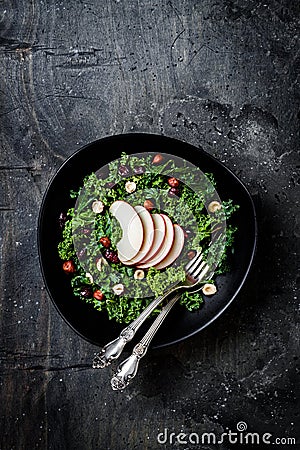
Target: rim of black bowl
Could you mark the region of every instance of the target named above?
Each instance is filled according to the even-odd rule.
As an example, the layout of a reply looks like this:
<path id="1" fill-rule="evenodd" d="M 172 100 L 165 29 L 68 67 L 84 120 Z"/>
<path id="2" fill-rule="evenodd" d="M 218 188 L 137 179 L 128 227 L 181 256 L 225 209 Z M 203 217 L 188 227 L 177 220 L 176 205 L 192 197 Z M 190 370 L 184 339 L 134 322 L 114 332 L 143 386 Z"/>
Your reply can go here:
<path id="1" fill-rule="evenodd" d="M 38 218 L 37 235 L 39 261 L 42 275 L 45 286 L 52 303 L 62 318 L 75 333 L 85 340 L 99 347 L 99 343 L 83 334 L 68 320 L 60 309 L 55 300 L 49 287 L 42 259 L 41 227 L 45 211 L 45 205 L 48 194 L 54 181 L 57 176 L 72 159 L 85 150 L 94 145 L 101 142 L 113 139 L 135 137 L 155 137 L 164 139 L 186 145 L 197 150 L 201 154 L 210 159 L 218 166 L 227 171 L 245 192 L 250 202 L 253 221 L 253 238 L 250 257 L 247 267 L 237 289 L 231 297 L 226 303 L 212 318 L 195 330 L 169 342 L 156 343 L 149 348 L 158 349 L 179 343 L 195 335 L 212 323 L 225 311 L 238 295 L 242 288 L 249 274 L 257 248 L 257 236 L 258 232 L 257 221 L 257 217 L 254 203 L 251 195 L 247 188 L 237 175 L 223 163 L 214 156 L 208 153 L 204 150 L 188 142 L 164 135 L 155 133 L 148 133 L 135 132 L 131 133 L 124 133 L 113 135 L 108 135 L 82 146 L 69 156 L 65 160 L 56 171 L 49 181 L 44 193 L 40 207 Z M 127 326 L 123 323 L 122 327 Z"/>

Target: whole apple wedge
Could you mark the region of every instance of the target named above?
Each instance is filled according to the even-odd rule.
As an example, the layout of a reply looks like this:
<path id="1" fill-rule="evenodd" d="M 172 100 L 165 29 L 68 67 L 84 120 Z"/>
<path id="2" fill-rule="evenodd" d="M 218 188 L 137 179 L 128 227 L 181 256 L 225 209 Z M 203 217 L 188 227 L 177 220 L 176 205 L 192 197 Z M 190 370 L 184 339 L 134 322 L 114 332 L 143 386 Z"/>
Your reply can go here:
<path id="1" fill-rule="evenodd" d="M 118 251 L 118 255 L 121 262 L 130 260 L 136 256 L 139 252 L 141 248 L 143 243 L 144 235 L 143 226 L 140 218 L 135 209 L 128 203 L 124 201 L 115 201 L 110 207 L 110 212 L 118 221 L 121 227 L 122 231 L 122 237 L 120 241 L 116 245 Z"/>
<path id="2" fill-rule="evenodd" d="M 174 228 L 171 220 L 166 215 L 162 214 L 161 215 L 165 222 L 166 228 L 164 240 L 161 248 L 156 255 L 152 258 L 141 264 L 138 264 L 137 267 L 142 269 L 146 268 L 153 267 L 163 261 L 170 251 L 173 244 L 174 236 Z"/>
<path id="3" fill-rule="evenodd" d="M 134 208 L 141 220 L 143 227 L 143 241 L 142 246 L 139 251 L 137 255 L 133 258 L 129 260 L 124 260 L 122 261 L 124 265 L 134 265 L 138 263 L 148 254 L 152 247 L 154 239 L 154 223 L 151 215 L 147 209 L 142 206 L 135 206 Z"/>
<path id="4" fill-rule="evenodd" d="M 155 213 L 151 215 L 154 225 L 154 237 L 151 249 L 139 263 L 142 264 L 146 262 L 155 256 L 161 248 L 163 244 L 165 236 L 166 230 L 166 226 L 165 221 L 161 215 L 156 213 Z"/>
<path id="5" fill-rule="evenodd" d="M 167 256 L 159 263 L 154 266 L 154 268 L 159 270 L 165 268 L 169 266 L 178 258 L 182 251 L 184 244 L 184 233 L 182 229 L 179 225 L 175 224 L 174 227 L 174 239 L 173 244 Z"/>

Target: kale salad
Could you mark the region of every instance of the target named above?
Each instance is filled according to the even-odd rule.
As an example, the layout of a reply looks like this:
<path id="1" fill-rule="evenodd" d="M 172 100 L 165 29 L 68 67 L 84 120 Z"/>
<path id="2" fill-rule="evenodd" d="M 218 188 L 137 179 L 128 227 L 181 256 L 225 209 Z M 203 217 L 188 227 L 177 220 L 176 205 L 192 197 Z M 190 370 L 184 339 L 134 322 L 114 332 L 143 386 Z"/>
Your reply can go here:
<path id="1" fill-rule="evenodd" d="M 70 195 L 74 202 L 74 207 L 61 214 L 58 220 L 61 230 L 61 240 L 58 245 L 58 253 L 62 263 L 62 268 L 69 277 L 73 293 L 83 301 L 92 304 L 96 309 L 107 313 L 109 318 L 121 323 L 128 323 L 136 318 L 155 296 L 159 296 L 170 286 L 182 282 L 185 278 L 185 266 L 200 250 L 213 270 L 203 282 L 203 290 L 196 293 L 182 293 L 179 303 L 190 311 L 198 310 L 204 301 L 203 296 L 212 295 L 217 291 L 213 276 L 226 273 L 229 269 L 228 258 L 233 251 L 234 237 L 237 230 L 231 222 L 232 215 L 239 208 L 230 199 L 220 200 L 213 174 L 205 173 L 185 160 L 168 154 L 154 152 L 130 154 L 122 153 L 121 157 L 84 178 L 82 186 L 77 192 L 71 191 Z M 182 230 L 184 241 L 180 253 L 173 262 L 165 267 L 162 263 L 151 266 L 151 257 L 145 265 L 123 260 L 117 247 L 124 233 L 120 224 L 112 212 L 112 206 L 118 202 L 129 204 L 128 208 L 139 208 L 148 212 L 153 219 L 158 216 L 163 217 Z M 139 261 L 147 261 L 147 256 Z"/>

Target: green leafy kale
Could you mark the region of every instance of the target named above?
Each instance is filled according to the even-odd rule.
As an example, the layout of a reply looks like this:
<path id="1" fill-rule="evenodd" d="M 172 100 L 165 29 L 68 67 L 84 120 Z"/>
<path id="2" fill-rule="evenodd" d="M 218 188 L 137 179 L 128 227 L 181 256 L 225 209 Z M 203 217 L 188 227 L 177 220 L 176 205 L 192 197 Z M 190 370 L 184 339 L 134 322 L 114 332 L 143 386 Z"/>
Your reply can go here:
<path id="1" fill-rule="evenodd" d="M 202 250 L 206 256 L 210 248 L 213 258 L 214 244 L 210 243 L 211 235 L 221 218 L 227 221 L 231 219 L 232 215 L 239 207 L 230 200 L 222 202 L 222 209 L 213 215 L 207 214 L 206 207 L 208 200 L 213 200 L 215 181 L 212 174 L 208 174 L 200 181 L 203 188 L 197 196 L 192 188 L 199 185 L 199 173 L 191 169 L 185 183 L 181 183 L 179 196 L 169 197 L 168 173 L 175 170 L 178 177 L 182 174 L 186 176 L 186 167 L 176 167 L 174 161 L 169 160 L 158 166 L 151 165 L 151 155 L 141 158 L 123 153 L 119 161 L 110 162 L 108 174 L 104 178 L 94 173 L 85 177 L 82 188 L 78 192 L 70 191 L 70 197 L 77 200 L 80 195 L 80 202 L 76 202 L 76 214 L 74 208 L 68 210 L 68 218 L 62 232 L 62 239 L 58 246 L 58 254 L 63 261 L 73 260 L 77 271 L 72 275 L 71 282 L 74 295 L 91 304 L 99 311 L 106 311 L 109 318 L 122 323 L 128 323 L 135 319 L 153 298 L 162 294 L 165 287 L 181 283 L 185 278 L 184 267 L 188 261 L 187 256 L 188 250 Z M 153 268 L 146 270 L 144 283 L 134 279 L 135 268 L 129 267 L 119 263 L 107 263 L 105 256 L 106 249 L 100 242 L 100 237 L 107 237 L 111 240 L 110 250 L 116 251 L 116 245 L 122 235 L 122 230 L 115 218 L 109 212 L 109 207 L 115 200 L 129 200 L 125 185 L 128 180 L 135 182 L 137 189 L 131 197 L 134 206 L 144 203 L 145 195 L 154 202 L 153 214 L 167 211 L 173 223 L 178 223 L 190 233 L 181 256 L 173 266 L 160 271 Z M 222 274 L 229 270 L 228 257 L 233 250 L 234 238 L 237 228 L 227 223 L 224 251 L 215 274 Z M 203 302 L 202 292 L 192 293 L 186 292 L 181 295 L 180 304 L 190 311 L 198 310 Z M 74 247 L 74 232 L 85 253 L 86 263 L 83 268 Z M 100 300 L 92 296 L 82 296 L 83 288 L 89 286 L 93 292 L 100 290 L 105 298 Z M 92 213 L 92 202 L 99 199 L 105 206 L 102 214 Z M 131 175 L 123 179 L 117 176 L 120 164 L 129 167 Z M 125 292 L 119 296 L 114 294 L 112 287 L 119 283 L 125 283 Z M 94 281 L 86 273 L 95 273 L 95 265 L 100 258 L 103 263 Z M 136 166 L 143 166 L 144 173 L 137 175 L 133 171 Z M 91 229 L 88 239 L 83 229 L 86 225 Z M 108 183 L 115 184 L 111 189 L 105 189 Z"/>

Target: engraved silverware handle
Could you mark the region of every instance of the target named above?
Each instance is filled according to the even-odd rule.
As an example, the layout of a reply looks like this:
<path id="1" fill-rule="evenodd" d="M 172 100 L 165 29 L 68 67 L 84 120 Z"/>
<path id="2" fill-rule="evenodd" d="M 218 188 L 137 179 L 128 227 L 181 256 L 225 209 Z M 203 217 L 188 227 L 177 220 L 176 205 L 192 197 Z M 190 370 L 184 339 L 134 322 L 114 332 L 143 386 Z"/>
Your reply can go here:
<path id="1" fill-rule="evenodd" d="M 106 367 L 110 365 L 112 361 L 118 358 L 122 352 L 127 342 L 132 340 L 136 332 L 146 319 L 153 311 L 170 293 L 174 288 L 170 288 L 164 295 L 157 298 L 152 301 L 145 309 L 134 321 L 121 331 L 120 335 L 114 340 L 105 345 L 96 355 L 93 360 L 93 368 L 102 368 Z"/>
<path id="2" fill-rule="evenodd" d="M 122 352 L 124 347 L 134 336 L 136 332 L 145 320 L 159 304 L 168 296 L 177 290 L 188 290 L 192 292 L 198 290 L 202 279 L 207 272 L 209 267 L 203 259 L 203 255 L 198 252 L 194 258 L 189 262 L 185 268 L 186 274 L 186 280 L 182 285 L 174 284 L 168 289 L 164 295 L 153 300 L 137 319 L 135 320 L 122 331 L 117 339 L 105 345 L 93 359 L 93 368 L 103 368 L 109 366 L 112 360 L 117 359 Z M 157 316 L 160 317 L 164 320 L 164 316 Z"/>
<path id="3" fill-rule="evenodd" d="M 137 372 L 139 364 L 140 359 L 145 355 L 148 349 L 149 345 L 160 326 L 171 309 L 176 302 L 180 297 L 180 293 L 174 295 L 172 298 L 162 310 L 153 323 L 145 335 L 141 340 L 134 348 L 132 354 L 126 359 L 120 363 L 114 376 L 111 381 L 111 385 L 113 390 L 121 390 L 125 388 L 131 381 L 135 376 Z"/>

